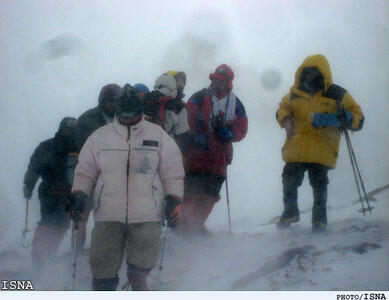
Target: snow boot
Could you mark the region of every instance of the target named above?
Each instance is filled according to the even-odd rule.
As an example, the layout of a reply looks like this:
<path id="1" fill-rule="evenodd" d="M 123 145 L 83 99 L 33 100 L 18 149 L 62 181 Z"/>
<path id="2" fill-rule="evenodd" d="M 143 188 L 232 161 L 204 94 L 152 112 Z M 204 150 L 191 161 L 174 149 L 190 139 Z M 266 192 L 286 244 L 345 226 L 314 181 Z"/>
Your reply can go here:
<path id="1" fill-rule="evenodd" d="M 130 264 L 128 264 L 127 271 L 127 275 L 128 281 L 131 286 L 133 291 L 149 291 L 149 288 L 147 283 L 146 278 L 149 273 L 151 269 L 143 269 L 139 268 L 134 265 Z"/>
<path id="2" fill-rule="evenodd" d="M 290 216 L 284 216 L 284 213 L 276 224 L 278 229 L 284 229 L 288 227 L 293 223 L 297 223 L 300 219 L 300 218 L 299 214 Z"/>
<path id="3" fill-rule="evenodd" d="M 278 229 L 284 229 L 288 227 L 293 223 L 300 221 L 299 211 L 297 203 L 297 187 L 302 183 L 296 182 L 294 178 L 288 185 L 286 179 L 283 174 L 283 198 L 284 210 L 282 216 L 276 224 Z M 288 180 L 291 181 L 290 177 Z"/>
<path id="4" fill-rule="evenodd" d="M 119 282 L 119 278 L 117 274 L 116 277 L 104 279 L 101 279 L 93 278 L 92 282 L 93 290 L 96 291 L 116 291 Z"/>
<path id="5" fill-rule="evenodd" d="M 326 223 L 322 222 L 315 222 L 313 223 L 312 224 L 312 233 L 321 233 L 326 231 Z"/>

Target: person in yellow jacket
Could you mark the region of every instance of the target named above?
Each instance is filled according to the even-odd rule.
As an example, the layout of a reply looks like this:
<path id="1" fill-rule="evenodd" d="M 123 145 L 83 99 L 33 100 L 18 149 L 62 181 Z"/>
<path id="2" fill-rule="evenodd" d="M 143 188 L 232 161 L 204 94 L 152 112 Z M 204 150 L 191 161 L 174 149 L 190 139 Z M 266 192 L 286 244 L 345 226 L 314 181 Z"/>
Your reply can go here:
<path id="1" fill-rule="evenodd" d="M 282 150 L 282 158 L 286 162 L 282 174 L 284 211 L 276 226 L 280 229 L 286 228 L 292 223 L 298 222 L 300 218 L 297 202 L 297 189 L 302 183 L 305 171 L 308 171 L 309 179 L 313 190 L 314 202 L 312 210 L 312 232 L 325 232 L 327 221 L 326 205 L 327 201 L 328 170 L 335 168 L 338 156 L 340 137 L 343 129 L 355 131 L 362 129 L 364 117 L 360 107 L 346 90 L 332 82 L 332 77 L 328 61 L 324 56 L 319 54 L 308 56 L 297 70 L 295 76 L 295 82 L 290 91 L 280 102 L 276 115 L 277 120 L 282 128 L 286 129 L 286 140 Z"/>

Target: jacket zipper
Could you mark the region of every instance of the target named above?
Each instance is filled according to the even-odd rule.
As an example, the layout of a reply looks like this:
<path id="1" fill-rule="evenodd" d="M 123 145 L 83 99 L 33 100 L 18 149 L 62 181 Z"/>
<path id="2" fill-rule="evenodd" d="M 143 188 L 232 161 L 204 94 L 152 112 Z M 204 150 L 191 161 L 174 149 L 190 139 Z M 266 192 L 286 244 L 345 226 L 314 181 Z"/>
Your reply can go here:
<path id="1" fill-rule="evenodd" d="M 126 214 L 125 223 L 127 226 L 128 222 L 128 216 L 129 198 L 129 176 L 130 158 L 130 142 L 128 146 L 129 147 L 128 150 L 127 168 L 126 173 L 127 171 L 127 178 L 126 189 L 127 195 L 126 193 L 127 198 L 126 207 Z M 128 128 L 128 143 L 130 140 L 130 128 Z"/>

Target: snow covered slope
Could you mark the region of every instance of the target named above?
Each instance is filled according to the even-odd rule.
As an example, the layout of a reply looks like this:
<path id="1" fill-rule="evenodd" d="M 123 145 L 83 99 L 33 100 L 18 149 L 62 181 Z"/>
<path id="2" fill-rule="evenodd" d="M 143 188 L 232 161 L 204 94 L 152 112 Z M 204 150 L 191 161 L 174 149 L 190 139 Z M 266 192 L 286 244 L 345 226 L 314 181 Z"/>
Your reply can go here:
<path id="1" fill-rule="evenodd" d="M 363 216 L 358 211 L 360 207 L 359 201 L 347 207 L 329 208 L 328 212 L 329 220 L 328 231 L 322 234 L 311 234 L 310 211 L 302 213 L 300 222 L 282 231 L 278 231 L 272 221 L 265 225 L 249 226 L 233 223 L 233 234 L 221 231 L 205 236 L 189 239 L 170 232 L 168 238 L 168 245 L 163 264 L 164 268 L 157 282 L 158 266 L 154 269 L 149 277 L 149 283 L 154 290 L 389 290 L 389 188 L 374 195 L 371 205 L 375 207 L 372 215 Z M 33 273 L 30 262 L 28 251 L 14 248 L 8 249 L 0 249 L 0 280 L 11 279 L 31 279 L 35 288 L 41 290 L 62 290 L 71 288 L 72 259 L 70 254 L 61 254 L 59 258 L 46 266 L 38 273 Z M 91 279 L 87 256 L 82 254 L 78 261 L 77 290 L 89 290 Z M 126 282 L 124 263 L 120 273 L 120 287 Z"/>

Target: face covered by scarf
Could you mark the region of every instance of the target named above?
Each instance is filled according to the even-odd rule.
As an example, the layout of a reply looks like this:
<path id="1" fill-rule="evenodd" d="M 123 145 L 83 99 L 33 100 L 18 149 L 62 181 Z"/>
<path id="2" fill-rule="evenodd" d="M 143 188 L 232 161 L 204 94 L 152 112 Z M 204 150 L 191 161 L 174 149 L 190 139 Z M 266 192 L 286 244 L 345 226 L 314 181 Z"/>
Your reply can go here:
<path id="1" fill-rule="evenodd" d="M 212 83 L 211 84 L 211 88 L 213 93 L 218 99 L 222 99 L 223 98 L 231 91 L 233 87 L 232 82 L 234 78 L 234 73 L 230 67 L 224 64 L 216 68 L 215 72 L 210 74 L 209 77 Z"/>
<path id="2" fill-rule="evenodd" d="M 305 68 L 301 74 L 300 81 L 301 82 L 300 89 L 307 92 L 313 96 L 314 95 L 319 91 L 324 89 L 324 78 L 317 68 L 313 67 L 308 67 L 310 68 Z"/>

